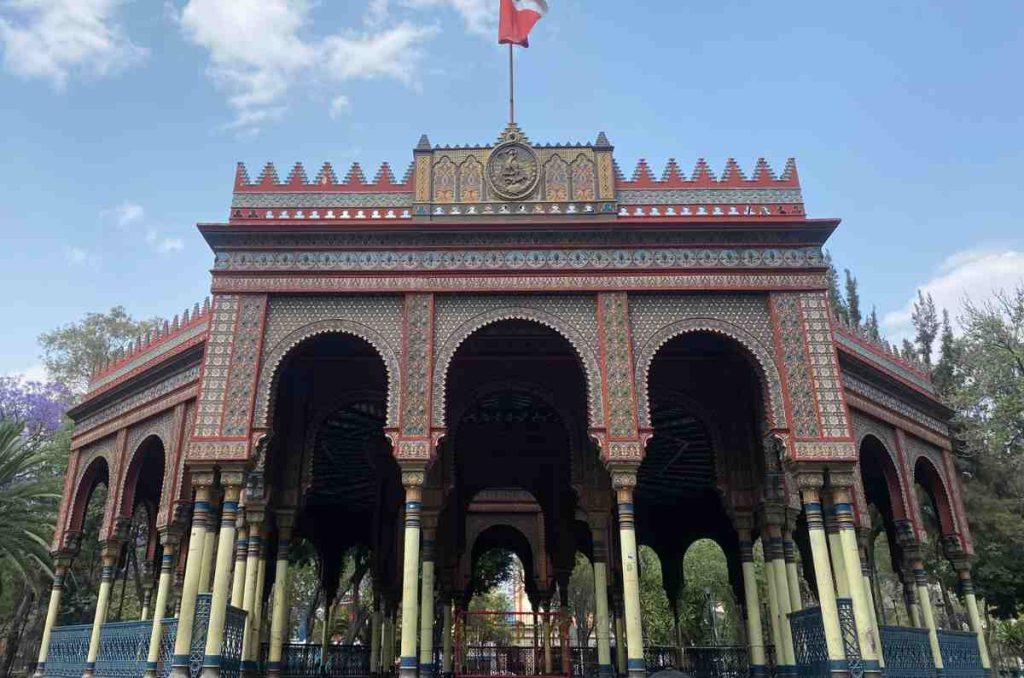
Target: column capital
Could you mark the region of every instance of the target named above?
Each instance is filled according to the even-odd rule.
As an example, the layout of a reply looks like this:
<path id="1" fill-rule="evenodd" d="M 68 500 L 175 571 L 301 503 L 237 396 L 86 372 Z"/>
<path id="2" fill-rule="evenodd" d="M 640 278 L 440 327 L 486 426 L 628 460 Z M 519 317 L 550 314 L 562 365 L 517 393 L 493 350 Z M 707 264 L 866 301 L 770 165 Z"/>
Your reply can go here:
<path id="1" fill-rule="evenodd" d="M 637 473 L 638 465 L 619 465 L 609 466 L 612 487 L 616 490 L 633 490 L 637 484 Z"/>
<path id="2" fill-rule="evenodd" d="M 770 528 L 776 528 L 781 535 L 782 528 L 786 525 L 786 509 L 784 505 L 780 503 L 766 501 L 759 506 L 758 515 L 761 525 Z"/>
<path id="3" fill-rule="evenodd" d="M 266 514 L 265 507 L 261 505 L 254 507 L 246 505 L 244 512 L 246 522 L 252 527 L 260 526 L 265 520 Z"/>
<path id="4" fill-rule="evenodd" d="M 233 464 L 220 467 L 220 484 L 227 494 L 229 490 L 235 495 L 236 499 L 240 495 L 241 490 L 245 483 L 248 470 L 248 464 Z"/>
<path id="5" fill-rule="evenodd" d="M 275 514 L 275 520 L 279 535 L 279 538 L 282 537 L 286 539 L 290 538 L 292 530 L 294 526 L 295 518 L 295 509 L 278 509 Z"/>
<path id="6" fill-rule="evenodd" d="M 189 466 L 187 470 L 189 471 L 191 485 L 196 488 L 204 488 L 210 490 L 215 486 L 216 482 L 215 466 L 203 464 L 199 465 Z"/>
<path id="7" fill-rule="evenodd" d="M 401 465 L 401 481 L 404 488 L 408 490 L 414 488 L 421 489 L 425 481 L 425 468 L 418 468 L 410 467 L 406 465 Z"/>

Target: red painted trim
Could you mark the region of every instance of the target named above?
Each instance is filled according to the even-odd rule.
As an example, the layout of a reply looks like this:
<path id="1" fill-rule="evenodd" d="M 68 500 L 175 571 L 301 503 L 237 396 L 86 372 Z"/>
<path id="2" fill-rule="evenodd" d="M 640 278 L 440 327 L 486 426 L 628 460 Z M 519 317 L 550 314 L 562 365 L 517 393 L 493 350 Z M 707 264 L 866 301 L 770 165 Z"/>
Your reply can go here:
<path id="1" fill-rule="evenodd" d="M 606 329 L 604 309 L 604 301 L 605 293 L 597 293 L 596 298 L 596 319 L 598 326 L 598 346 L 600 363 L 599 367 L 601 379 L 602 401 L 604 405 L 604 419 L 603 424 L 606 435 L 611 430 L 610 411 L 610 404 L 608 392 L 607 356 L 606 341 Z M 602 451 L 603 455 L 608 455 L 608 449 Z"/>
<path id="2" fill-rule="evenodd" d="M 157 355 L 148 361 L 110 382 L 87 392 L 83 404 L 92 400 L 98 396 L 109 391 L 115 387 L 121 385 L 160 364 L 206 341 L 208 333 L 203 333 L 165 353 Z M 142 351 L 138 354 L 134 354 L 117 365 L 120 366 L 137 358 L 147 351 Z"/>
<path id="3" fill-rule="evenodd" d="M 633 350 L 633 343 L 629 310 L 629 297 L 628 293 L 623 293 L 624 303 L 624 316 L 623 320 L 626 334 L 626 344 L 628 357 L 629 377 L 629 386 L 631 394 L 632 408 L 632 416 L 634 435 L 638 434 L 639 429 L 638 410 L 638 395 L 635 388 L 636 380 L 635 369 L 636 369 Z"/>
<path id="4" fill-rule="evenodd" d="M 884 351 L 878 346 L 866 340 L 855 333 L 841 326 L 833 323 L 834 330 L 842 335 L 846 338 L 858 344 L 881 358 L 881 359 L 896 363 L 926 380 L 931 381 L 931 375 L 914 364 L 899 357 L 888 353 Z"/>

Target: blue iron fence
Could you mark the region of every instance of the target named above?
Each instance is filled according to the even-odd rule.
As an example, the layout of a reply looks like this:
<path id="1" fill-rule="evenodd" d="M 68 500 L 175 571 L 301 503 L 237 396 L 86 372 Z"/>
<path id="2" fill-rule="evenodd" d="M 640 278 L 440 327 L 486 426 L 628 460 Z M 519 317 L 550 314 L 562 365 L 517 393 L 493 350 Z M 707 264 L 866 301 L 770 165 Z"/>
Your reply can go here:
<path id="1" fill-rule="evenodd" d="M 936 674 L 927 630 L 918 628 L 895 626 L 881 626 L 880 630 L 882 650 L 885 661 L 885 674 L 887 678 L 933 678 Z"/>
<path id="2" fill-rule="evenodd" d="M 106 678 L 137 678 L 142 675 L 146 667 L 149 641 L 152 625 L 152 621 L 108 622 L 101 629 L 99 650 L 96 663 L 96 675 Z"/>
<path id="3" fill-rule="evenodd" d="M 968 632 L 949 631 L 939 630 L 937 634 L 944 668 L 942 676 L 952 678 L 983 678 L 986 674 L 982 667 L 979 647 L 976 634 Z"/>
<path id="4" fill-rule="evenodd" d="M 830 665 L 820 607 L 809 607 L 790 614 L 789 618 L 792 632 L 798 676 L 830 676 Z"/>
<path id="5" fill-rule="evenodd" d="M 102 626 L 95 673 L 104 678 L 138 678 L 145 670 L 152 625 L 151 621 L 108 622 Z M 49 678 L 80 678 L 84 671 L 92 625 L 86 625 L 54 628 L 44 674 Z M 246 612 L 229 606 L 226 614 L 221 674 L 225 678 L 239 678 L 242 637 Z M 197 678 L 202 670 L 212 594 L 200 594 L 197 598 L 192 640 L 190 651 L 190 675 Z M 158 670 L 163 678 L 169 677 L 171 660 L 178 623 L 178 619 L 162 619 L 161 645 Z"/>
<path id="6" fill-rule="evenodd" d="M 45 676 L 55 678 L 81 678 L 85 668 L 92 626 L 91 623 L 73 626 L 57 627 L 52 630 L 48 655 L 45 667 Z"/>

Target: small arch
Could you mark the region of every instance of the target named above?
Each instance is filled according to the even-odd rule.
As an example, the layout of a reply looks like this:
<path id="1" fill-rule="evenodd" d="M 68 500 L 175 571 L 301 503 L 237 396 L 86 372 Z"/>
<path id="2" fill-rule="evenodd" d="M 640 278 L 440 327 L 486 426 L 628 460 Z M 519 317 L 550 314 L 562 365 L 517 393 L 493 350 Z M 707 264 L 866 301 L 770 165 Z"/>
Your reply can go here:
<path id="1" fill-rule="evenodd" d="M 270 429 L 270 417 L 280 376 L 280 367 L 284 360 L 292 351 L 315 337 L 328 334 L 340 334 L 352 336 L 369 344 L 384 362 L 388 388 L 387 399 L 387 428 L 397 427 L 399 404 L 399 359 L 383 337 L 373 329 L 359 322 L 343 319 L 330 319 L 310 323 L 294 330 L 277 342 L 266 354 L 260 369 L 253 429 Z"/>
<path id="2" fill-rule="evenodd" d="M 934 505 L 942 536 L 956 535 L 956 525 L 946 479 L 930 458 L 922 454 L 914 461 L 914 480 L 924 488 Z"/>
<path id="3" fill-rule="evenodd" d="M 893 520 L 903 520 L 907 518 L 907 503 L 900 476 L 895 456 L 879 436 L 872 432 L 867 432 L 860 436 L 857 447 L 862 477 L 865 477 L 865 461 L 875 461 L 880 469 L 887 489 Z M 869 491 L 865 482 L 865 492 Z"/>
<path id="4" fill-rule="evenodd" d="M 117 517 L 128 517 L 132 515 L 137 496 L 138 483 L 144 467 L 149 463 L 155 464 L 159 462 L 159 470 L 156 476 L 162 487 L 165 468 L 167 462 L 166 457 L 167 445 L 160 435 L 154 431 L 150 431 L 143 436 L 141 441 L 132 452 L 124 474 L 119 483 L 119 489 L 117 501 Z M 160 492 L 156 496 L 149 499 L 154 499 L 159 506 Z"/>
<path id="5" fill-rule="evenodd" d="M 648 388 L 650 369 L 659 350 L 671 340 L 688 333 L 706 332 L 723 336 L 740 345 L 743 354 L 751 358 L 761 385 L 766 424 L 770 428 L 789 428 L 782 397 L 782 381 L 771 351 L 744 329 L 736 325 L 716 318 L 695 317 L 680 320 L 665 326 L 655 333 L 637 350 L 635 360 L 635 376 L 638 399 L 639 420 L 642 428 L 650 428 L 650 399 Z"/>
<path id="6" fill-rule="evenodd" d="M 440 428 L 446 425 L 447 378 L 449 369 L 457 351 L 466 340 L 483 328 L 502 321 L 517 320 L 539 324 L 552 330 L 568 342 L 579 360 L 584 374 L 588 409 L 588 422 L 591 427 L 599 426 L 603 419 L 603 404 L 600 394 L 600 373 L 596 357 L 592 352 L 585 350 L 587 343 L 580 333 L 555 315 L 536 309 L 524 307 L 509 307 L 486 311 L 467 320 L 451 333 L 436 354 L 432 384 L 432 417 L 434 426 Z"/>
<path id="7" fill-rule="evenodd" d="M 88 465 L 80 477 L 77 484 L 73 495 L 67 529 L 67 533 L 81 533 L 86 509 L 90 499 L 97 486 L 102 484 L 108 487 L 108 503 L 113 500 L 109 492 L 110 482 L 109 465 L 105 457 L 97 456 Z"/>

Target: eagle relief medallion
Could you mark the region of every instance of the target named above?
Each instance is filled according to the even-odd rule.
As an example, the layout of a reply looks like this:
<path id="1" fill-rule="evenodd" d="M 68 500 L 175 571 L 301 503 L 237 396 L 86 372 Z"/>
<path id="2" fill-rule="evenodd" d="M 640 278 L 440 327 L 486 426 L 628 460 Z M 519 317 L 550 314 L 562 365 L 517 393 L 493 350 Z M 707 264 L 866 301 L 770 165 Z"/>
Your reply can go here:
<path id="1" fill-rule="evenodd" d="M 517 140 L 510 140 L 496 146 L 491 153 L 487 165 L 487 176 L 494 193 L 507 200 L 519 200 L 530 196 L 537 186 L 539 175 L 539 163 L 536 153 L 526 144 Z"/>

